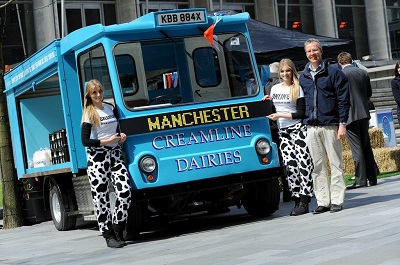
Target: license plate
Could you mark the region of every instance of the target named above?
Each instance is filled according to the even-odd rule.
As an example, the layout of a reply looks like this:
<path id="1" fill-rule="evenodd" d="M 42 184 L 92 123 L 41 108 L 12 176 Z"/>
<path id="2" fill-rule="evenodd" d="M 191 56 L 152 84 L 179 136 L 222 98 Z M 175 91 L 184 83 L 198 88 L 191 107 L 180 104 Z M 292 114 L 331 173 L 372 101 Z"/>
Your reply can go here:
<path id="1" fill-rule="evenodd" d="M 205 12 L 203 11 L 191 11 L 189 12 L 182 12 L 166 13 L 158 14 L 158 25 L 162 26 L 178 24 L 194 23 L 205 22 L 206 17 L 205 16 Z"/>

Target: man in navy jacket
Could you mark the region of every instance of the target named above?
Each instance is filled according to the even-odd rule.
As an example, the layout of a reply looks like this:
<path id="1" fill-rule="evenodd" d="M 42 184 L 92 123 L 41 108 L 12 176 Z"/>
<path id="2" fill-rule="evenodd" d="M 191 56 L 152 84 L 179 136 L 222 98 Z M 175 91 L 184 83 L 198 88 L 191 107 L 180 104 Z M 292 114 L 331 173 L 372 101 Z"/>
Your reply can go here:
<path id="1" fill-rule="evenodd" d="M 341 140 L 346 137 L 346 124 L 348 119 L 350 104 L 348 81 L 347 77 L 339 70 L 331 66 L 325 61 L 321 60 L 323 51 L 320 42 L 316 39 L 308 39 L 304 45 L 306 55 L 309 62 L 300 76 L 299 80 L 305 96 L 306 106 L 306 118 L 304 122 L 307 126 L 307 142 L 314 164 L 313 178 L 314 190 L 318 205 L 317 209 L 312 213 L 317 214 L 329 211 L 334 212 L 342 210 L 346 188 L 342 166 L 342 153 Z M 330 162 L 331 177 L 328 176 L 328 157 Z"/>

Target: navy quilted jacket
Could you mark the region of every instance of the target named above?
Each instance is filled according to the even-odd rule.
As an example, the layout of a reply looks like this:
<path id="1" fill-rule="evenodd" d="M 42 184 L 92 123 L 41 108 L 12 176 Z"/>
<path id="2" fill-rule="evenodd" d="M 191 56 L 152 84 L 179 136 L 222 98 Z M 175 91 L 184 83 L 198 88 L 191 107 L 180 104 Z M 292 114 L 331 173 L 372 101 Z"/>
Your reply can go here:
<path id="1" fill-rule="evenodd" d="M 324 61 L 321 68 L 315 76 L 314 81 L 311 75 L 308 62 L 299 78 L 300 84 L 304 92 L 306 104 L 306 117 L 304 120 L 304 124 L 311 125 L 337 125 L 340 123 L 346 123 L 348 119 L 350 105 L 349 88 L 348 80 L 344 73 L 338 69 L 328 64 L 327 61 Z"/>

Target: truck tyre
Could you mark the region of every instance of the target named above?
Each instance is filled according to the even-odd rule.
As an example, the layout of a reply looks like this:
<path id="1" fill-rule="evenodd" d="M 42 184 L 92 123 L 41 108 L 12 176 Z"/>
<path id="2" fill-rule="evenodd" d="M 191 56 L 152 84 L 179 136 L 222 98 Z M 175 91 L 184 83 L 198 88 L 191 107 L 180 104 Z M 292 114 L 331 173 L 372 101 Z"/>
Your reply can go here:
<path id="1" fill-rule="evenodd" d="M 278 178 L 274 178 L 260 182 L 257 182 L 248 184 L 246 189 L 246 193 L 242 200 L 242 203 L 247 212 L 251 215 L 257 217 L 265 217 L 270 215 L 276 211 L 279 207 L 280 195 Z"/>
<path id="2" fill-rule="evenodd" d="M 52 185 L 52 188 L 50 189 L 49 196 L 50 207 L 52 219 L 55 226 L 57 230 L 62 231 L 64 231 L 69 230 L 74 228 L 76 224 L 76 215 L 70 216 L 68 214 L 65 210 L 64 205 L 62 201 L 62 195 L 57 185 Z"/>
<path id="3" fill-rule="evenodd" d="M 143 225 L 144 217 L 144 212 L 145 206 L 143 202 L 132 202 L 130 208 L 129 207 L 128 218 L 126 224 L 126 226 L 124 232 L 124 239 L 127 240 L 132 240 L 138 237 L 138 236 L 141 231 Z"/>

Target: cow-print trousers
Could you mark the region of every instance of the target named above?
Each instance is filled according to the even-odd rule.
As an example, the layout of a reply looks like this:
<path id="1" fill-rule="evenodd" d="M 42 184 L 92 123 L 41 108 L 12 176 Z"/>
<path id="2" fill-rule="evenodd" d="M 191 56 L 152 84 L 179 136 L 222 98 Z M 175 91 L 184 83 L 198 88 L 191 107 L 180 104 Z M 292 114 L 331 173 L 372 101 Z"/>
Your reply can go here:
<path id="1" fill-rule="evenodd" d="M 107 230 L 112 230 L 112 223 L 124 227 L 128 214 L 128 210 L 131 203 L 131 187 L 128 172 L 123 159 L 121 147 L 118 146 L 113 148 L 103 146 L 101 147 L 91 147 L 87 148 L 88 160 L 87 172 L 91 186 L 91 191 L 99 228 L 100 232 L 104 234 Z M 109 193 L 109 185 L 111 181 L 116 195 L 115 208 L 111 210 L 111 203 Z"/>
<path id="2" fill-rule="evenodd" d="M 306 126 L 300 122 L 285 128 L 280 128 L 279 132 L 280 142 L 280 151 L 282 156 L 283 162 L 287 169 L 287 177 L 290 191 L 291 191 L 293 199 L 297 199 L 302 195 L 313 197 L 312 196 L 313 189 L 312 184 L 312 178 L 313 164 L 311 156 L 305 140 L 306 138 Z"/>

